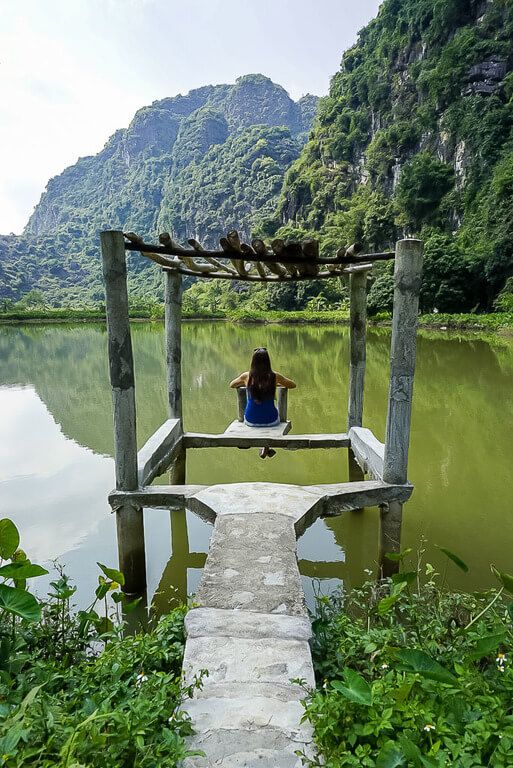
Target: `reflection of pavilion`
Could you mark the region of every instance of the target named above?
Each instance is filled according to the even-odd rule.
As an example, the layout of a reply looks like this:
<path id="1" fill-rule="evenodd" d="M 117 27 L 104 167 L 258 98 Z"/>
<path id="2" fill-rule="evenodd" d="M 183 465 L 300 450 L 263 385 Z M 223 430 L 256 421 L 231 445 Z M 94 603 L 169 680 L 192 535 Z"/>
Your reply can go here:
<path id="1" fill-rule="evenodd" d="M 208 553 L 200 552 L 190 552 L 186 513 L 185 509 L 170 510 L 171 540 L 171 546 L 172 554 L 164 569 L 158 586 L 152 601 L 153 606 L 158 614 L 163 614 L 176 605 L 186 602 L 188 594 L 188 569 L 203 569 Z"/>

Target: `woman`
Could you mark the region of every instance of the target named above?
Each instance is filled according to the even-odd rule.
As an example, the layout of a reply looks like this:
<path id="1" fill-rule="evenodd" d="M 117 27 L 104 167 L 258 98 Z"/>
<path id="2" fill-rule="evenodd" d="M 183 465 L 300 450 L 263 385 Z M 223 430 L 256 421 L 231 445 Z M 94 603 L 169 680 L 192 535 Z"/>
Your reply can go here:
<path id="1" fill-rule="evenodd" d="M 230 388 L 246 387 L 247 395 L 247 403 L 244 416 L 244 421 L 247 426 L 254 427 L 266 427 L 275 426 L 280 423 L 277 409 L 275 403 L 276 386 L 282 386 L 288 388 L 296 388 L 295 382 L 272 370 L 269 354 L 266 348 L 255 348 L 250 365 L 250 370 L 242 373 L 229 384 Z M 275 450 L 263 447 L 260 452 L 260 458 L 271 457 L 275 455 Z"/>

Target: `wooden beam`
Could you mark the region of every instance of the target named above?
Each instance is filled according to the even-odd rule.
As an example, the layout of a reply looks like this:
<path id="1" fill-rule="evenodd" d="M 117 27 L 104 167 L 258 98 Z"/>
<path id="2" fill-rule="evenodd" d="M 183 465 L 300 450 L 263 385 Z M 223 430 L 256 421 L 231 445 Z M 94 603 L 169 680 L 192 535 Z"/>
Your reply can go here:
<path id="1" fill-rule="evenodd" d="M 407 472 L 414 376 L 416 357 L 416 334 L 423 259 L 423 244 L 421 240 L 405 239 L 397 243 L 394 279 L 395 283 L 392 328 L 390 381 L 385 445 L 384 468 L 384 479 L 389 482 L 406 482 Z"/>
<path id="2" fill-rule="evenodd" d="M 137 450 L 136 427 L 135 382 L 131 336 L 129 321 L 126 262 L 123 233 L 115 231 L 106 231 L 101 233 L 101 240 L 106 301 L 109 367 L 114 411 L 115 462 L 117 487 L 124 490 L 131 490 L 137 487 Z"/>
<path id="3" fill-rule="evenodd" d="M 182 386 L 181 363 L 181 330 L 182 308 L 182 281 L 180 275 L 164 270 L 165 292 L 165 328 L 166 362 L 168 398 L 168 411 L 171 419 L 182 419 Z"/>
<path id="4" fill-rule="evenodd" d="M 244 416 L 247 403 L 247 392 L 246 387 L 238 387 L 237 390 L 238 417 L 238 421 L 242 423 L 244 422 Z"/>
<path id="5" fill-rule="evenodd" d="M 147 441 L 138 453 L 138 478 L 139 486 L 143 486 L 148 484 L 156 477 L 165 472 L 172 460 L 173 454 L 181 440 L 182 434 L 181 423 L 179 419 L 168 419 L 165 423 L 161 425 L 151 437 Z"/>
<path id="6" fill-rule="evenodd" d="M 242 437 L 235 435 L 185 432 L 183 440 L 186 448 L 236 447 L 240 448 L 265 447 L 282 448 L 288 450 L 322 448 L 324 449 L 350 447 L 350 438 L 346 433 L 285 435 L 280 437 L 274 437 L 264 436 L 259 428 L 248 428 L 253 430 L 254 434 Z"/>
<path id="7" fill-rule="evenodd" d="M 106 299 L 109 366 L 113 401 L 116 485 L 120 491 L 133 491 L 138 485 L 135 391 L 134 367 L 129 320 L 125 244 L 123 233 L 118 231 L 105 231 L 100 234 Z M 125 578 L 124 590 L 129 593 L 143 593 L 146 586 L 146 574 L 143 511 L 131 503 L 118 506 L 116 517 L 119 567 Z"/>
<path id="8" fill-rule="evenodd" d="M 181 275 L 164 270 L 165 292 L 165 333 L 167 386 L 168 394 L 168 412 L 171 419 L 180 419 L 180 429 L 183 433 L 182 386 L 182 373 L 181 362 L 182 354 L 181 333 L 182 311 L 182 292 L 183 288 Z M 172 483 L 185 483 L 186 471 L 186 454 L 180 443 L 173 452 L 170 470 Z"/>
<path id="9" fill-rule="evenodd" d="M 348 431 L 353 426 L 362 426 L 364 395 L 364 390 L 366 359 L 367 294 L 367 272 L 361 271 L 350 274 L 350 355 L 349 378 L 348 421 Z"/>
<path id="10" fill-rule="evenodd" d="M 405 239 L 396 243 L 396 257 L 394 275 L 395 281 L 392 327 L 390 379 L 383 471 L 383 480 L 390 483 L 407 483 L 407 476 L 413 390 L 416 355 L 416 333 L 420 291 L 422 278 L 423 244 L 421 240 Z M 394 501 L 381 510 L 379 564 L 383 576 L 391 575 L 398 570 L 399 564 L 387 558 L 387 554 L 400 552 L 402 521 L 402 502 Z"/>
<path id="11" fill-rule="evenodd" d="M 174 256 L 186 256 L 193 257 L 198 254 L 199 248 L 184 248 L 174 243 L 170 246 L 145 243 L 141 241 L 135 242 L 125 242 L 125 248 L 129 250 Z M 378 252 L 331 258 L 315 258 L 308 257 L 307 264 L 346 264 L 359 263 L 366 261 L 391 260 L 395 258 L 395 252 Z M 249 261 L 267 263 L 287 263 L 294 264 L 299 260 L 295 254 L 288 255 L 286 251 L 287 247 L 284 243 L 285 251 L 279 257 L 269 252 L 265 252 L 261 249 L 253 255 L 248 252 L 244 254 L 244 260 Z M 201 249 L 201 256 L 220 259 L 227 258 L 240 258 L 241 252 L 233 248 L 226 250 L 215 250 Z"/>
<path id="12" fill-rule="evenodd" d="M 342 268 L 338 271 L 324 272 L 320 272 L 314 276 L 306 274 L 289 274 L 279 277 L 280 276 L 268 275 L 266 279 L 254 274 L 248 274 L 236 276 L 232 274 L 216 272 L 208 273 L 200 273 L 174 265 L 170 266 L 163 266 L 161 262 L 156 262 L 161 264 L 163 270 L 181 274 L 182 275 L 198 277 L 205 279 L 220 279 L 250 282 L 269 282 L 274 283 L 318 279 L 328 279 L 359 271 L 369 271 L 373 265 L 369 263 Z M 142 253 L 143 256 L 152 259 L 152 254 Z"/>
<path id="13" fill-rule="evenodd" d="M 288 388 L 279 386 L 277 389 L 277 408 L 280 422 L 287 422 L 288 398 Z"/>
<path id="14" fill-rule="evenodd" d="M 356 460 L 363 472 L 369 474 L 376 480 L 383 480 L 384 444 L 379 441 L 369 429 L 360 427 L 352 427 L 349 431 L 349 436 L 351 443 L 351 448 Z"/>

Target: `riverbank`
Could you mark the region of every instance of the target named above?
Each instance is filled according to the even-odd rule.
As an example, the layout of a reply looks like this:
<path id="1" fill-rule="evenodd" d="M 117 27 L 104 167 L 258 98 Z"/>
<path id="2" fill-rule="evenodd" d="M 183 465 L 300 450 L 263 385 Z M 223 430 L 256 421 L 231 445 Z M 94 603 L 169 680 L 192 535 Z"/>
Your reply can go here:
<path id="1" fill-rule="evenodd" d="M 236 323 L 261 324 L 349 324 L 349 310 L 313 311 L 309 310 L 291 311 L 262 311 L 238 309 L 226 312 L 192 313 L 184 312 L 182 317 L 186 320 L 206 321 L 219 320 Z M 503 331 L 513 332 L 513 312 L 498 312 L 486 314 L 424 314 L 419 317 L 419 327 L 428 329 L 451 330 L 486 331 L 492 332 Z M 105 322 L 105 311 L 101 308 L 45 308 L 36 309 L 23 309 L 0 312 L 0 324 L 79 323 Z M 157 305 L 147 309 L 131 308 L 129 317 L 134 321 L 162 321 L 164 316 L 163 306 Z M 369 318 L 369 325 L 386 327 L 391 325 L 391 314 L 385 312 Z"/>

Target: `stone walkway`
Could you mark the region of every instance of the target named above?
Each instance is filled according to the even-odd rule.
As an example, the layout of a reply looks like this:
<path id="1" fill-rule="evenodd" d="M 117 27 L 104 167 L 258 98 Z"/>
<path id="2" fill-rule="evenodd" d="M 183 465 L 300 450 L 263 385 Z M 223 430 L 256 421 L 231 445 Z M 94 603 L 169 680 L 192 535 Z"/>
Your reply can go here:
<path id="1" fill-rule="evenodd" d="M 302 678 L 310 686 L 315 685 L 309 642 L 311 633 L 297 561 L 295 525 L 320 501 L 321 494 L 296 487 L 263 483 L 249 483 L 213 487 L 196 494 L 194 507 L 208 508 L 217 515 L 206 565 L 196 596 L 199 607 L 191 610 L 186 617 L 187 640 L 183 668 L 187 684 L 204 669 L 208 670 L 202 689 L 183 706 L 192 719 L 196 734 L 190 741 L 190 748 L 204 751 L 206 758 L 190 758 L 185 764 L 188 768 L 204 766 L 278 768 L 290 768 L 303 765 L 296 751 L 311 751 L 311 728 L 300 721 L 304 710 L 300 701 L 304 691 L 292 679 Z"/>
<path id="2" fill-rule="evenodd" d="M 186 616 L 187 638 L 182 672 L 188 685 L 203 670 L 209 670 L 201 689 L 182 706 L 191 718 L 195 733 L 190 739 L 190 748 L 204 752 L 206 756 L 186 759 L 183 768 L 240 768 L 299 768 L 304 764 L 298 752 L 313 756 L 312 733 L 309 724 L 301 723 L 303 690 L 292 679 L 303 679 L 309 687 L 315 684 L 309 641 L 311 632 L 296 554 L 296 537 L 320 515 L 332 515 L 363 506 L 370 506 L 393 499 L 407 500 L 412 487 L 389 485 L 375 481 L 311 486 L 301 486 L 267 483 L 242 483 L 204 487 L 168 487 L 162 499 L 175 498 L 202 517 L 215 521 L 209 552 L 196 597 L 197 605 Z"/>

